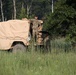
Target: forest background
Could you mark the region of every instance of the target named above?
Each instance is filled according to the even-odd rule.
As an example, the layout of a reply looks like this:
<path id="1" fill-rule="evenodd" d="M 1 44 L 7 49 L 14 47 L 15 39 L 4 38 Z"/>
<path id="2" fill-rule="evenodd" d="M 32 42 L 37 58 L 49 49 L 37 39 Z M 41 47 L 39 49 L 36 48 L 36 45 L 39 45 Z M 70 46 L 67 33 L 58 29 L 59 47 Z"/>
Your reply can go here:
<path id="1" fill-rule="evenodd" d="M 38 16 L 40 20 L 41 18 L 44 22 L 43 27 L 44 25 L 44 30 L 47 30 L 50 34 L 52 39 L 53 38 L 64 37 L 69 40 L 74 44 L 76 43 L 76 5 L 75 7 L 76 3 L 76 0 L 0 0 L 0 21 L 6 21 L 12 19 L 21 19 L 26 17 L 27 18 L 33 18 L 34 16 Z"/>

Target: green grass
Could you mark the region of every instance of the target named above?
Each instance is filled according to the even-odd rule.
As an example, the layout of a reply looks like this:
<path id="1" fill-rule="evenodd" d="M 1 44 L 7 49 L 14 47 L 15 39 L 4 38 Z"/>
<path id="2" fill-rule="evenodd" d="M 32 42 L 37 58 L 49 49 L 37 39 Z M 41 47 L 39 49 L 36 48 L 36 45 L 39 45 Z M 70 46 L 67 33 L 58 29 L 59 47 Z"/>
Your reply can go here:
<path id="1" fill-rule="evenodd" d="M 15 54 L 6 52 L 0 52 L 0 75 L 76 75 L 76 54 L 71 52 L 72 53 L 68 52 L 70 53 L 63 53 L 65 52 L 61 53 L 57 53 L 59 54 L 53 53 L 44 53 L 36 52 L 32 51 L 34 52 L 29 52 L 21 53 L 23 52 L 19 53 L 21 52 Z"/>
<path id="2" fill-rule="evenodd" d="M 61 39 L 57 39 L 51 40 L 51 49 L 56 52 L 65 52 L 74 51 L 74 49 L 73 49 L 70 41 L 66 41 L 66 39 L 64 38 L 59 38 Z"/>
<path id="3" fill-rule="evenodd" d="M 76 75 L 76 50 L 75 52 L 76 48 L 74 51 L 73 49 L 70 42 L 66 42 L 64 38 L 60 39 L 57 39 L 51 40 L 50 44 L 51 46 L 49 50 L 51 50 L 51 53 L 49 52 L 46 53 L 44 49 L 41 49 L 41 54 L 40 51 L 39 47 L 37 51 L 35 51 L 35 47 L 33 45 L 29 46 L 28 51 L 24 53 L 25 52 L 13 53 L 4 51 L 0 51 L 0 75 Z M 64 51 L 66 50 L 67 52 Z"/>

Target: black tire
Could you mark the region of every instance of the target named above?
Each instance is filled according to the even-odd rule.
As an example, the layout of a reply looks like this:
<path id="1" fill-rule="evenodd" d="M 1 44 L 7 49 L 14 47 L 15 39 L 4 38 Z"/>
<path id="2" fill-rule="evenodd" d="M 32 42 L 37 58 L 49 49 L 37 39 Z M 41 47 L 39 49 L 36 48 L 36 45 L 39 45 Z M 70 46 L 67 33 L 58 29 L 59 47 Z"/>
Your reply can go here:
<path id="1" fill-rule="evenodd" d="M 15 53 L 21 51 L 22 52 L 26 51 L 26 47 L 22 44 L 15 44 L 17 45 L 13 46 L 12 52 Z"/>

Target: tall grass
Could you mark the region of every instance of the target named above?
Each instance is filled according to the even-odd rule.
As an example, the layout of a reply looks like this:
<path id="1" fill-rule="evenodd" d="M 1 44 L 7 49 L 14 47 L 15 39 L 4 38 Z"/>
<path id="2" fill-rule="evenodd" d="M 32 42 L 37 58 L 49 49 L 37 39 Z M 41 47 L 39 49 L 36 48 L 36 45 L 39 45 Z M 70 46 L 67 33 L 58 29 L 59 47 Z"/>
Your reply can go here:
<path id="1" fill-rule="evenodd" d="M 71 51 L 68 50 L 72 50 L 71 43 L 69 42 L 66 43 L 65 39 L 54 39 L 56 40 L 51 40 L 50 45 L 51 47 L 48 49 L 51 50 L 51 54 L 49 51 L 48 53 L 44 52 L 45 53 L 41 52 L 40 51 L 39 47 L 37 51 L 35 51 L 35 47 L 33 45 L 29 46 L 28 50 L 30 51 L 24 52 L 19 52 L 14 54 L 14 53 L 4 51 L 0 51 L 0 75 L 76 75 L 76 56 L 75 52 L 71 52 Z M 45 51 L 45 48 L 40 49 Z M 66 52 L 65 54 L 65 50 L 70 52 Z"/>
<path id="2" fill-rule="evenodd" d="M 74 48 L 72 47 L 72 43 L 70 41 L 66 41 L 66 39 L 64 38 L 60 38 L 58 39 L 54 39 L 50 40 L 50 43 L 48 49 L 46 48 L 45 47 L 40 49 L 38 46 L 38 52 L 39 50 L 43 51 L 47 51 L 47 50 L 51 52 L 57 53 L 64 52 L 75 52 L 76 48 Z M 35 48 L 33 44 L 32 44 L 30 48 L 32 49 L 30 50 L 35 50 Z M 49 45 L 47 44 L 46 44 L 47 46 Z"/>
<path id="3" fill-rule="evenodd" d="M 48 53 L 44 54 L 37 52 L 30 52 L 22 53 L 20 52 L 15 54 L 11 53 L 4 52 L 0 52 L 0 75 L 76 75 L 76 54 L 72 53 L 61 53 L 57 54 L 53 53 L 52 54 Z"/>
<path id="4" fill-rule="evenodd" d="M 64 38 L 59 38 L 61 39 L 57 39 L 51 40 L 50 44 L 51 46 L 51 50 L 57 52 L 65 52 L 74 51 L 72 47 L 72 45 L 70 41 L 66 41 L 66 39 Z"/>

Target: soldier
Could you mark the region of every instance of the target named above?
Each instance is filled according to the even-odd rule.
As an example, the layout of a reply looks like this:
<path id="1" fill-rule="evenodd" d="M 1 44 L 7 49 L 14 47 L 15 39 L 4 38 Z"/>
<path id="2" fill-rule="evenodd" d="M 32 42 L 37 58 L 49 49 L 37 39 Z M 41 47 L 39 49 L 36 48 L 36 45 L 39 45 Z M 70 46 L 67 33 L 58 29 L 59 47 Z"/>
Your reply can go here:
<path id="1" fill-rule="evenodd" d="M 41 24 L 42 23 L 44 22 L 40 20 L 39 21 L 37 16 L 36 15 L 34 19 L 30 19 L 30 20 L 32 24 L 32 28 L 33 32 L 32 30 L 33 34 L 33 38 L 35 39 L 35 43 L 37 39 L 38 29 L 38 28 Z"/>

